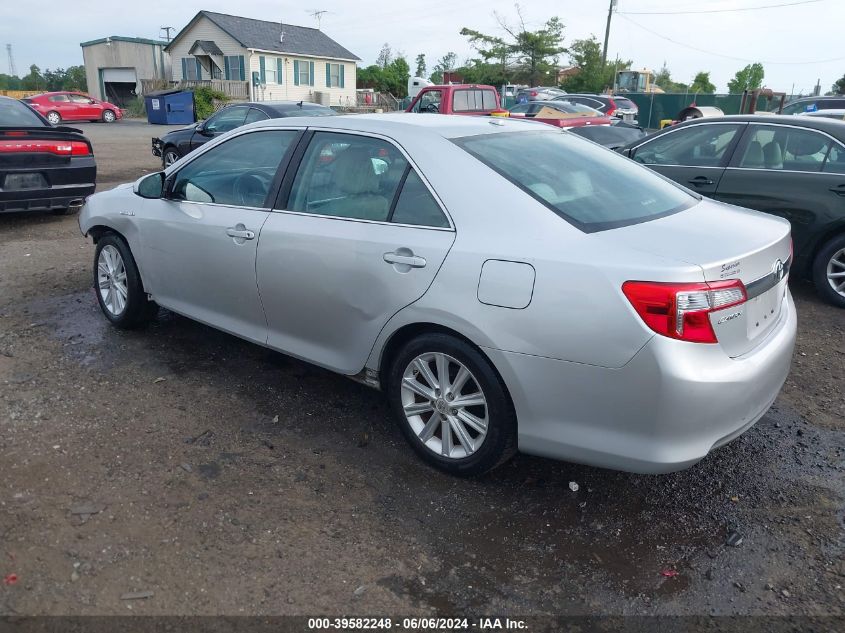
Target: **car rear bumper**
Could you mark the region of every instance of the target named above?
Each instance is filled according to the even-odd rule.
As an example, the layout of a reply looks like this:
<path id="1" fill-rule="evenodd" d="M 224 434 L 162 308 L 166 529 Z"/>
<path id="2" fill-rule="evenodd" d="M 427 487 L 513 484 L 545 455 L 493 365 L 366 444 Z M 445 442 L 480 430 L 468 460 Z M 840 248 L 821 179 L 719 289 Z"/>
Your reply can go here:
<path id="1" fill-rule="evenodd" d="M 78 201 L 82 201 L 95 191 L 96 171 L 96 164 L 93 157 L 72 158 L 69 164 L 57 165 L 30 165 L 0 166 L 0 212 L 48 210 L 65 208 Z M 34 189 L 5 189 L 7 176 L 22 173 L 36 173 L 42 176 L 47 186 Z"/>
<path id="2" fill-rule="evenodd" d="M 766 413 L 778 394 L 789 372 L 798 321 L 791 295 L 787 291 L 779 323 L 752 352 L 732 360 L 718 345 L 692 344 L 655 335 L 626 365 L 616 370 L 503 351 L 485 349 L 503 377 L 513 399 L 519 423 L 519 449 L 526 453 L 633 472 L 660 473 L 687 468 L 745 431 Z"/>

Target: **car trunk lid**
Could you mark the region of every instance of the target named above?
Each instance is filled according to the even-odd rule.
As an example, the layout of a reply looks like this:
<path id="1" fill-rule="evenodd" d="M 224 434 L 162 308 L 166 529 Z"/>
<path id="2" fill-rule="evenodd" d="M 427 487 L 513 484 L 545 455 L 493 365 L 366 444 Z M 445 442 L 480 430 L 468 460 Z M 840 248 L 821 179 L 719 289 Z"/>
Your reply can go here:
<path id="1" fill-rule="evenodd" d="M 746 288 L 748 300 L 744 303 L 710 313 L 710 320 L 718 342 L 732 358 L 740 356 L 752 350 L 778 322 L 785 292 L 791 256 L 790 226 L 785 220 L 757 212 L 733 207 L 705 199 L 687 210 L 660 219 L 607 232 L 609 239 L 617 240 L 626 247 L 697 265 L 703 273 L 700 280 L 681 279 L 677 281 L 725 282 L 739 279 Z"/>

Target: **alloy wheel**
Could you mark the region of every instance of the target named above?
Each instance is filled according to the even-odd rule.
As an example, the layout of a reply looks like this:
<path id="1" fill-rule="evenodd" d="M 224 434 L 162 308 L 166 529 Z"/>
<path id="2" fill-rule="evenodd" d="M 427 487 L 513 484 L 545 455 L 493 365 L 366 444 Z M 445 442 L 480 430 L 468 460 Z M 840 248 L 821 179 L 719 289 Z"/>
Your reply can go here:
<path id="1" fill-rule="evenodd" d="M 105 245 L 100 252 L 97 264 L 97 277 L 98 289 L 103 304 L 110 314 L 115 317 L 120 316 L 126 308 L 128 296 L 127 277 L 123 259 L 118 250 L 113 245 Z"/>
<path id="2" fill-rule="evenodd" d="M 169 167 L 177 161 L 179 160 L 179 157 L 174 150 L 169 150 L 165 152 L 163 161 L 165 167 Z"/>
<path id="3" fill-rule="evenodd" d="M 407 421 L 420 442 L 438 456 L 453 459 L 460 459 L 470 456 L 480 448 L 487 435 L 489 421 L 487 400 L 479 383 L 465 365 L 451 356 L 438 352 L 420 354 L 410 362 L 404 372 L 401 385 L 401 401 Z"/>
<path id="4" fill-rule="evenodd" d="M 826 274 L 828 282 L 835 292 L 844 297 L 845 297 L 845 248 L 843 248 L 833 254 L 829 260 L 827 265 Z"/>
<path id="5" fill-rule="evenodd" d="M 54 112 L 50 112 L 47 116 L 48 121 L 53 125 L 57 125 L 61 122 L 61 118 L 59 114 Z"/>
<path id="6" fill-rule="evenodd" d="M 112 123 L 115 119 L 115 115 L 113 112 L 109 111 L 105 111 L 103 115 L 103 120 L 108 123 Z"/>

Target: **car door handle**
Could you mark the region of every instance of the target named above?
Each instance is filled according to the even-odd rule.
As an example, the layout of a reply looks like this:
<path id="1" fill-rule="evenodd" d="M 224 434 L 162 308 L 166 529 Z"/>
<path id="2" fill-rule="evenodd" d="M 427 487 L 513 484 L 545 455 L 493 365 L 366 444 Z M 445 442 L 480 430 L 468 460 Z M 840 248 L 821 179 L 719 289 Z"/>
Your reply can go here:
<path id="1" fill-rule="evenodd" d="M 845 196 L 845 184 L 844 184 L 834 187 L 830 187 L 830 191 L 840 196 Z"/>
<path id="2" fill-rule="evenodd" d="M 695 186 L 710 185 L 714 184 L 712 180 L 703 176 L 699 176 L 692 179 L 688 180 L 688 183 Z"/>
<path id="3" fill-rule="evenodd" d="M 247 240 L 251 240 L 255 238 L 255 234 L 253 231 L 242 228 L 234 227 L 230 227 L 226 229 L 226 234 L 230 237 L 234 238 L 238 238 Z"/>
<path id="4" fill-rule="evenodd" d="M 394 252 L 388 252 L 383 255 L 384 261 L 391 264 L 397 264 L 406 265 L 412 268 L 422 268 L 426 266 L 427 262 L 425 258 L 413 255 L 407 255 Z"/>

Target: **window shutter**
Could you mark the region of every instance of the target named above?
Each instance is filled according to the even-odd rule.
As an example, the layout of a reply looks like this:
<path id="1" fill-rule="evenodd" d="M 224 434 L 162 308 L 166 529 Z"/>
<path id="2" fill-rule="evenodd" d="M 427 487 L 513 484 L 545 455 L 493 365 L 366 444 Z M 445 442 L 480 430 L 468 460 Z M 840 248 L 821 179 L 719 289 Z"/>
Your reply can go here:
<path id="1" fill-rule="evenodd" d="M 345 64 L 341 63 L 339 66 L 339 70 L 340 88 L 345 88 L 345 83 L 344 74 Z"/>
<path id="2" fill-rule="evenodd" d="M 331 65 L 330 63 L 326 63 L 326 87 L 331 87 Z"/>
<path id="3" fill-rule="evenodd" d="M 224 68 L 225 78 L 226 80 L 230 80 L 230 63 L 229 65 L 230 58 L 228 57 L 224 57 Z"/>
<path id="4" fill-rule="evenodd" d="M 182 58 L 181 63 L 182 61 L 182 79 L 183 81 L 187 79 L 187 58 Z"/>
<path id="5" fill-rule="evenodd" d="M 314 62 L 309 62 L 309 85 L 314 87 L 315 83 L 315 66 Z"/>
<path id="6" fill-rule="evenodd" d="M 260 76 L 260 80 L 262 84 L 266 84 L 266 61 L 265 56 L 259 56 Z"/>
<path id="7" fill-rule="evenodd" d="M 200 62 L 198 58 L 195 58 L 196 64 L 196 76 L 197 80 L 201 80 L 202 78 L 202 67 Z"/>
<path id="8" fill-rule="evenodd" d="M 244 56 L 240 54 L 239 59 L 239 71 L 240 75 L 239 80 L 244 82 L 245 78 L 244 57 Z"/>
<path id="9" fill-rule="evenodd" d="M 283 81 L 283 76 L 284 72 L 283 63 L 283 58 L 276 58 L 277 66 L 277 83 L 282 85 Z"/>
<path id="10" fill-rule="evenodd" d="M 294 83 L 295 85 L 299 85 L 300 81 L 299 72 L 299 62 L 298 60 L 294 60 Z"/>

